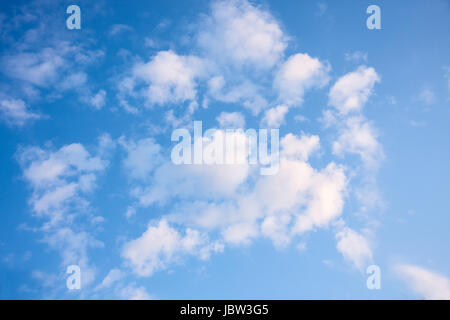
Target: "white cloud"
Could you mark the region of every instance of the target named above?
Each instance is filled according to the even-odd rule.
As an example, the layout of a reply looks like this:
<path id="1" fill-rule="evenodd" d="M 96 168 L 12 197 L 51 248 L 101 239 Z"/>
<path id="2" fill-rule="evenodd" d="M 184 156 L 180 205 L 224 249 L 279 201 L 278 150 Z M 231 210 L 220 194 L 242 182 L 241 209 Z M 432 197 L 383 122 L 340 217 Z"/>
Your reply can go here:
<path id="1" fill-rule="evenodd" d="M 4 118 L 6 122 L 18 126 L 23 126 L 28 122 L 34 120 L 42 118 L 40 115 L 29 110 L 28 107 L 23 100 L 19 99 L 2 99 L 0 102 L 0 110 L 2 118 Z"/>
<path id="2" fill-rule="evenodd" d="M 276 75 L 274 82 L 274 86 L 279 92 L 279 97 L 283 103 L 290 105 L 298 105 L 302 104 L 305 91 L 314 87 L 323 87 L 328 83 L 329 79 L 328 73 L 330 69 L 330 66 L 321 62 L 316 58 L 312 58 L 307 54 L 299 54 L 301 53 L 290 56 L 288 60 L 282 64 Z"/>
<path id="3" fill-rule="evenodd" d="M 148 229 L 138 238 L 125 244 L 122 253 L 122 257 L 128 261 L 135 273 L 141 276 L 151 276 L 154 272 L 165 269 L 172 263 L 176 262 L 183 254 L 196 255 L 200 258 L 204 259 L 208 258 L 211 252 L 220 251 L 224 248 L 214 244 L 210 244 L 205 236 L 200 234 L 197 230 L 186 229 L 184 236 L 175 229 L 170 226 L 166 220 L 160 220 L 149 225 Z"/>
<path id="4" fill-rule="evenodd" d="M 204 74 L 206 69 L 204 63 L 200 58 L 193 56 L 186 56 L 178 55 L 171 50 L 167 51 L 160 51 L 148 63 L 138 63 L 134 65 L 131 72 L 131 76 L 123 78 L 118 84 L 120 93 L 118 99 L 122 101 L 122 105 L 126 103 L 126 99 L 127 95 L 131 97 L 139 96 L 144 98 L 149 105 L 163 105 L 173 103 L 181 103 L 196 100 L 197 92 L 197 86 L 196 79 Z M 146 86 L 138 92 L 136 92 L 136 87 L 140 82 Z"/>
<path id="5" fill-rule="evenodd" d="M 217 1 L 212 4 L 212 9 L 211 16 L 207 18 L 198 35 L 199 44 L 208 52 L 208 56 L 212 57 L 225 63 L 230 62 L 236 66 L 245 65 L 250 65 L 259 68 L 266 68 L 274 66 L 282 57 L 287 44 L 287 39 L 283 34 L 279 25 L 269 13 L 258 8 L 245 1 L 234 1 Z"/>
<path id="6" fill-rule="evenodd" d="M 343 229 L 336 233 L 336 237 L 338 241 L 337 246 L 338 251 L 344 256 L 344 258 L 351 262 L 361 271 L 370 263 L 373 257 L 372 249 L 368 240 L 364 236 L 353 230 L 345 226 Z"/>
<path id="7" fill-rule="evenodd" d="M 426 88 L 422 89 L 417 98 L 422 103 L 426 105 L 431 105 L 435 103 L 436 99 L 435 93 L 429 88 Z"/>
<path id="8" fill-rule="evenodd" d="M 55 151 L 33 147 L 21 148 L 17 154 L 19 162 L 23 169 L 23 177 L 32 187 L 33 192 L 29 202 L 36 216 L 45 220 L 40 227 L 34 230 L 42 232 L 43 242 L 47 243 L 49 247 L 58 251 L 62 258 L 61 264 L 63 268 L 74 263 L 83 269 L 82 285 L 86 286 L 94 280 L 95 274 L 95 268 L 90 266 L 88 256 L 88 249 L 103 247 L 103 243 L 95 239 L 90 233 L 79 230 L 79 226 L 75 219 L 83 221 L 87 225 L 97 225 L 104 220 L 101 216 L 94 216 L 90 211 L 90 206 L 86 196 L 94 189 L 97 174 L 105 169 L 108 162 L 99 156 L 105 154 L 105 148 L 110 148 L 109 136 L 104 135 L 99 138 L 98 156 L 92 156 L 83 145 L 76 143 L 66 145 Z"/>
<path id="9" fill-rule="evenodd" d="M 365 119 L 361 117 L 351 117 L 344 120 L 344 124 L 339 130 L 340 134 L 337 140 L 333 142 L 333 153 L 342 157 L 346 153 L 350 153 L 359 155 L 364 164 L 369 168 L 376 168 L 381 160 L 384 159 L 384 154 L 381 146 L 377 140 L 377 133 Z"/>
<path id="10" fill-rule="evenodd" d="M 132 31 L 133 29 L 132 27 L 124 24 L 115 24 L 111 26 L 109 33 L 109 35 L 114 36 L 118 34 L 123 33 L 128 31 Z"/>
<path id="11" fill-rule="evenodd" d="M 143 286 L 138 287 L 134 284 L 132 284 L 125 287 L 120 290 L 120 299 L 135 300 L 152 300 L 153 298 L 146 290 Z"/>
<path id="12" fill-rule="evenodd" d="M 303 161 L 307 161 L 310 155 L 316 151 L 320 148 L 320 140 L 318 136 L 312 135 L 302 134 L 300 138 L 289 132 L 280 142 L 282 149 L 282 156 L 287 158 L 291 158 L 298 159 Z"/>
<path id="13" fill-rule="evenodd" d="M 128 219 L 135 215 L 136 213 L 136 209 L 134 207 L 130 206 L 129 206 L 126 211 L 125 215 L 127 219 Z"/>
<path id="14" fill-rule="evenodd" d="M 269 128 L 278 128 L 283 124 L 284 124 L 285 117 L 289 110 L 289 108 L 285 105 L 280 105 L 278 106 L 270 109 L 266 111 L 264 116 L 261 122 L 261 124 L 266 126 Z"/>
<path id="15" fill-rule="evenodd" d="M 135 188 L 134 193 L 139 199 L 141 205 L 147 206 L 156 203 L 162 204 L 172 197 L 179 197 L 183 199 L 189 197 L 193 199 L 205 198 L 206 199 L 216 199 L 234 194 L 239 186 L 245 181 L 249 173 L 249 164 L 221 165 L 191 165 L 177 166 L 171 163 L 166 163 L 155 169 L 153 184 L 149 187 L 144 189 L 140 188 Z"/>
<path id="16" fill-rule="evenodd" d="M 91 105 L 95 107 L 96 109 L 100 109 L 105 105 L 106 95 L 106 91 L 101 89 L 95 95 L 91 97 L 89 101 Z"/>
<path id="17" fill-rule="evenodd" d="M 357 63 L 363 62 L 367 62 L 368 58 L 368 56 L 367 52 L 355 51 L 356 52 L 349 53 L 345 53 L 345 60 L 350 61 Z"/>
<path id="18" fill-rule="evenodd" d="M 254 183 L 249 185 L 249 170 L 247 166 L 234 168 L 230 166 L 197 166 L 193 165 L 179 166 L 164 164 L 155 170 L 154 178 L 148 187 L 143 186 L 137 189 L 136 195 L 144 206 L 164 203 L 171 199 L 181 200 L 180 204 L 167 219 L 178 224 L 211 232 L 217 229 L 224 242 L 236 245 L 250 243 L 251 239 L 262 235 L 273 240 L 276 246 L 286 245 L 297 234 L 324 227 L 341 215 L 343 208 L 347 181 L 343 168 L 332 163 L 322 170 L 315 170 L 306 162 L 309 156 L 320 148 L 318 137 L 304 134 L 300 137 L 289 134 L 282 139 L 281 161 L 278 174 L 271 176 L 258 176 Z"/>
<path id="19" fill-rule="evenodd" d="M 241 164 L 233 164 L 221 165 L 217 164 L 199 165 L 176 165 L 169 161 L 163 162 L 156 168 L 149 182 L 136 186 L 132 193 L 138 198 L 141 205 L 146 206 L 152 205 L 156 203 L 161 204 L 165 203 L 168 199 L 178 197 L 182 199 L 190 197 L 193 199 L 219 199 L 222 197 L 228 197 L 235 194 L 238 188 L 247 178 L 250 173 L 250 165 L 245 161 Z M 247 143 L 247 136 L 243 133 L 235 132 L 232 137 L 237 141 L 242 141 L 243 145 Z M 245 150 L 236 150 L 235 159 L 247 159 L 249 151 L 243 148 Z M 203 138 L 203 154 L 205 159 L 207 145 L 213 141 Z M 225 134 L 224 130 L 217 130 L 216 135 Z M 156 156 L 153 156 L 153 164 Z"/>
<path id="20" fill-rule="evenodd" d="M 245 126 L 245 118 L 243 114 L 239 112 L 223 112 L 216 118 L 222 128 L 244 128 Z"/>
<path id="21" fill-rule="evenodd" d="M 115 283 L 116 283 L 120 280 L 125 276 L 123 272 L 121 270 L 117 269 L 113 269 L 111 270 L 110 270 L 106 277 L 102 280 L 101 284 L 96 288 L 97 290 L 110 287 Z"/>
<path id="22" fill-rule="evenodd" d="M 348 73 L 337 80 L 331 89 L 329 95 L 329 105 L 334 107 L 343 115 L 353 111 L 359 111 L 366 102 L 371 94 L 375 83 L 379 82 L 380 78 L 373 68 L 368 68 L 364 66 L 360 66 L 356 71 Z"/>
<path id="23" fill-rule="evenodd" d="M 64 55 L 66 51 L 63 46 L 62 51 L 54 48 L 45 48 L 38 52 L 25 52 L 12 55 L 7 55 L 2 58 L 3 70 L 8 76 L 25 81 L 40 87 L 47 87 L 56 80 L 61 70 L 65 65 Z"/>
<path id="24" fill-rule="evenodd" d="M 63 90 L 69 90 L 81 87 L 87 83 L 88 76 L 85 72 L 79 71 L 80 72 L 75 72 L 68 75 L 61 83 L 56 85 L 59 87 Z"/>
<path id="25" fill-rule="evenodd" d="M 450 280 L 445 276 L 418 266 L 405 264 L 400 264 L 395 266 L 395 269 L 399 275 L 411 289 L 415 293 L 424 299 L 431 300 L 450 300 Z"/>
<path id="26" fill-rule="evenodd" d="M 219 101 L 229 103 L 236 103 L 238 102 L 243 106 L 251 111 L 253 115 L 257 115 L 268 106 L 268 101 L 260 94 L 261 88 L 257 85 L 247 79 L 237 84 L 227 84 L 223 76 L 214 76 L 208 82 L 208 96 Z"/>
<path id="27" fill-rule="evenodd" d="M 142 139 L 136 142 L 132 141 L 126 141 L 124 137 L 120 137 L 119 142 L 127 151 L 127 156 L 124 160 L 124 165 L 130 173 L 131 178 L 136 179 L 145 180 L 157 165 L 161 164 L 162 158 L 160 154 L 161 150 L 161 146 L 156 143 L 152 138 Z"/>

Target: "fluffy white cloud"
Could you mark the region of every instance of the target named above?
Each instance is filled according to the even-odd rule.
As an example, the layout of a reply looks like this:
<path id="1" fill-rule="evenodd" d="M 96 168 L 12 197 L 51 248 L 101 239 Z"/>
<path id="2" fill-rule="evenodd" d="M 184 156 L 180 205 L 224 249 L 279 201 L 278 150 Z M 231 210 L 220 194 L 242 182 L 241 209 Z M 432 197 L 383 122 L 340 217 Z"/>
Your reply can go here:
<path id="1" fill-rule="evenodd" d="M 369 168 L 376 168 L 380 160 L 384 159 L 384 154 L 381 146 L 377 139 L 377 134 L 370 124 L 364 118 L 357 116 L 359 117 L 351 117 L 344 120 L 344 126 L 339 129 L 339 136 L 337 140 L 333 142 L 333 153 L 342 157 L 346 153 L 350 153 L 359 155 L 364 164 Z"/>
<path id="2" fill-rule="evenodd" d="M 36 147 L 32 147 L 24 149 L 21 154 L 21 163 L 25 166 L 24 175 L 29 182 L 36 188 L 46 188 L 64 183 L 66 178 L 79 176 L 84 173 L 94 172 L 105 169 L 107 162 L 98 157 L 93 157 L 80 143 L 75 143 L 61 147 L 58 151 L 53 152 Z"/>
<path id="3" fill-rule="evenodd" d="M 289 133 L 281 141 L 282 148 L 279 172 L 275 175 L 251 177 L 248 165 L 241 168 L 227 165 L 198 166 L 194 165 L 177 166 L 165 163 L 155 170 L 154 178 L 149 182 L 150 186 L 143 185 L 135 191 L 142 205 L 146 206 L 167 202 L 170 198 L 179 200 L 172 213 L 162 218 L 169 222 L 216 236 L 218 241 L 233 245 L 249 244 L 252 239 L 262 236 L 270 238 L 276 246 L 286 246 L 294 236 L 319 228 L 326 227 L 342 214 L 347 183 L 343 168 L 332 163 L 322 170 L 316 170 L 305 161 L 320 148 L 319 137 L 303 134 L 299 137 Z M 179 243 L 180 234 L 161 221 L 158 226 L 149 228 L 151 235 L 157 234 L 156 229 L 163 231 L 168 238 L 164 243 Z M 142 254 L 127 255 L 127 260 L 135 260 L 132 265 L 152 265 L 151 270 L 157 269 L 162 260 L 152 254 L 149 262 L 137 261 Z M 149 275 L 154 271 L 140 271 Z M 157 252 L 164 252 L 164 249 L 158 247 Z M 176 251 L 170 246 L 169 252 Z M 168 264 L 173 259 L 166 259 Z M 135 246 L 140 248 L 144 244 Z"/>
<path id="4" fill-rule="evenodd" d="M 243 114 L 239 112 L 223 112 L 216 118 L 222 128 L 244 128 L 245 126 L 245 119 Z"/>
<path id="5" fill-rule="evenodd" d="M 120 293 L 119 295 L 120 299 L 135 300 L 152 300 L 153 298 L 147 291 L 144 286 L 139 286 L 139 287 L 134 284 L 132 284 L 125 287 L 121 288 Z"/>
<path id="6" fill-rule="evenodd" d="M 266 111 L 264 116 L 261 122 L 261 124 L 266 126 L 269 128 L 279 128 L 284 122 L 285 117 L 289 110 L 289 108 L 285 105 L 280 105 L 278 106 L 270 109 Z"/>
<path id="7" fill-rule="evenodd" d="M 99 90 L 96 94 L 89 99 L 90 104 L 97 109 L 101 109 L 105 104 L 106 96 L 106 91 L 104 90 Z"/>
<path id="8" fill-rule="evenodd" d="M 356 71 L 347 74 L 338 79 L 331 89 L 329 95 L 329 105 L 334 107 L 343 115 L 353 111 L 359 111 L 366 102 L 371 94 L 375 83 L 379 82 L 380 78 L 374 68 L 368 68 L 364 66 L 360 66 Z"/>
<path id="9" fill-rule="evenodd" d="M 160 51 L 148 63 L 139 63 L 135 64 L 131 71 L 131 75 L 121 80 L 117 86 L 120 92 L 119 99 L 126 108 L 127 104 L 126 96 L 134 97 L 138 96 L 143 97 L 149 105 L 164 105 L 170 103 L 181 103 L 196 100 L 197 90 L 197 86 L 196 79 L 205 74 L 205 67 L 204 63 L 200 58 L 193 56 L 186 56 L 178 55 L 171 50 L 167 51 Z M 144 88 L 136 92 L 136 87 L 140 84 L 144 84 Z"/>
<path id="10" fill-rule="evenodd" d="M 207 238 L 196 230 L 187 228 L 184 235 L 173 228 L 164 219 L 149 225 L 148 229 L 138 238 L 127 243 L 123 248 L 122 255 L 129 263 L 133 269 L 135 273 L 141 276 L 150 276 L 155 272 L 166 268 L 169 264 L 177 261 L 184 254 L 196 255 L 203 259 L 208 258 L 211 252 L 220 251 L 224 248 L 219 244 L 209 243 Z"/>
<path id="11" fill-rule="evenodd" d="M 266 68 L 274 66 L 281 58 L 287 45 L 287 39 L 283 34 L 279 25 L 269 13 L 254 6 L 245 0 L 239 1 L 218 1 L 213 3 L 211 15 L 207 18 L 198 35 L 198 39 L 200 46 L 204 48 L 210 57 L 215 59 L 234 64 L 235 66 L 246 65 L 250 65 L 259 68 Z"/>
<path id="12" fill-rule="evenodd" d="M 157 144 L 154 140 L 150 138 L 138 140 L 137 142 L 131 141 L 127 141 L 124 137 L 120 137 L 119 142 L 127 151 L 127 156 L 124 160 L 124 165 L 130 173 L 131 178 L 136 179 L 145 180 L 157 165 L 161 164 L 162 158 L 160 154 L 161 150 L 161 146 Z"/>
<path id="13" fill-rule="evenodd" d="M 320 138 L 316 135 L 312 135 L 302 134 L 300 138 L 289 132 L 280 142 L 282 149 L 281 155 L 287 158 L 291 158 L 298 159 L 303 161 L 307 161 L 311 154 L 312 154 L 320 148 Z"/>
<path id="14" fill-rule="evenodd" d="M 311 167 L 308 163 L 297 160 L 290 160 L 282 158 L 280 161 L 280 168 L 278 174 L 262 178 L 256 183 L 255 190 L 256 197 L 263 207 L 267 215 L 274 215 L 290 213 L 294 215 L 293 225 L 291 230 L 292 234 L 304 233 L 318 227 L 325 227 L 342 213 L 345 193 L 347 181 L 342 168 L 331 163 L 322 171 L 318 171 Z"/>
<path id="15" fill-rule="evenodd" d="M 344 257 L 346 259 L 352 263 L 361 271 L 370 263 L 373 257 L 372 249 L 368 240 L 364 236 L 357 232 L 345 226 L 344 228 L 336 233 L 337 243 L 337 249 Z"/>
<path id="16" fill-rule="evenodd" d="M 312 58 L 307 54 L 299 54 L 301 53 L 290 56 L 288 60 L 282 64 L 276 75 L 274 82 L 274 86 L 279 92 L 279 97 L 283 103 L 290 105 L 298 105 L 303 103 L 303 98 L 306 90 L 315 87 L 323 87 L 328 83 L 329 79 L 328 73 L 330 69 L 330 66 L 321 62 L 316 58 Z"/>
<path id="17" fill-rule="evenodd" d="M 95 268 L 89 265 L 88 252 L 89 248 L 103 247 L 103 243 L 95 239 L 90 233 L 80 230 L 78 223 L 75 223 L 75 218 L 84 219 L 85 225 L 96 225 L 104 219 L 99 216 L 93 216 L 86 196 L 94 189 L 97 174 L 105 169 L 108 162 L 101 158 L 111 145 L 111 139 L 106 134 L 99 138 L 98 156 L 92 156 L 82 144 L 75 143 L 64 146 L 55 151 L 34 147 L 29 147 L 19 150 L 18 155 L 19 161 L 23 169 L 23 178 L 31 185 L 33 193 L 29 201 L 33 212 L 39 217 L 45 219 L 42 225 L 35 230 L 42 232 L 44 242 L 48 244 L 50 248 L 57 250 L 61 254 L 63 268 L 74 263 L 83 269 L 82 285 L 86 286 L 94 280 Z"/>
<path id="18" fill-rule="evenodd" d="M 253 115 L 257 115 L 268 106 L 267 100 L 262 96 L 260 87 L 251 81 L 247 79 L 243 81 L 238 81 L 238 85 L 233 81 L 228 84 L 223 76 L 213 76 L 208 82 L 208 96 L 219 101 L 229 103 L 239 103 L 243 106 L 251 111 Z"/>
<path id="19" fill-rule="evenodd" d="M 64 57 L 69 48 L 66 46 L 62 46 L 58 48 L 45 48 L 38 52 L 25 52 L 12 55 L 7 55 L 2 58 L 2 63 L 4 67 L 3 72 L 7 73 L 8 76 L 25 81 L 40 87 L 47 87 L 56 80 L 59 75 L 60 71 L 65 65 L 65 59 Z"/>
<path id="20" fill-rule="evenodd" d="M 218 199 L 236 194 L 238 188 L 246 180 L 250 173 L 250 165 L 245 160 L 248 156 L 248 147 L 235 149 L 235 159 L 241 159 L 245 161 L 239 163 L 222 165 L 218 164 L 198 165 L 194 164 L 190 165 L 176 165 L 169 161 L 161 163 L 154 171 L 149 183 L 139 184 L 135 187 L 132 193 L 138 198 L 141 205 L 146 206 L 152 205 L 156 203 L 161 204 L 165 203 L 169 198 L 177 198 L 184 199 L 190 197 L 193 199 Z M 225 136 L 225 131 L 217 129 L 216 133 L 212 139 L 202 138 L 203 150 L 203 159 L 206 159 L 208 147 L 219 135 Z M 242 144 L 245 146 L 248 142 L 247 136 L 241 132 L 236 132 L 229 136 L 233 138 L 237 145 Z M 151 155 L 153 165 L 158 157 L 155 152 Z M 152 152 L 156 150 L 152 146 Z M 136 165 L 133 166 L 137 169 Z"/>
<path id="21" fill-rule="evenodd" d="M 21 126 L 25 125 L 27 122 L 41 118 L 40 115 L 29 110 L 29 109 L 23 100 L 19 99 L 2 99 L 0 102 L 0 110 L 1 116 L 6 122 L 14 125 Z"/>
<path id="22" fill-rule="evenodd" d="M 422 298 L 429 300 L 450 300 L 450 279 L 440 274 L 415 265 L 400 264 L 395 266 L 395 269 L 399 275 L 411 289 L 411 290 Z"/>
<path id="23" fill-rule="evenodd" d="M 138 197 L 141 204 L 147 206 L 156 203 L 163 203 L 172 197 L 178 197 L 183 199 L 189 197 L 193 199 L 217 199 L 221 197 L 233 195 L 237 189 L 246 179 L 249 174 L 249 167 L 247 164 L 223 165 L 185 165 L 178 166 L 171 163 L 165 163 L 156 169 L 154 175 L 153 184 L 148 189 L 136 188 L 133 193 Z"/>

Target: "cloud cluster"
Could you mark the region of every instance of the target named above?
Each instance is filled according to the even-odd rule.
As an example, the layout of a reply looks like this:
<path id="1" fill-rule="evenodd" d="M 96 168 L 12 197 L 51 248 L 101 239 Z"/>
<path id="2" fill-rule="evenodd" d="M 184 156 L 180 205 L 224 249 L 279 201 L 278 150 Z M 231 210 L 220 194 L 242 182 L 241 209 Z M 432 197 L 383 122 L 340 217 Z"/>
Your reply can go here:
<path id="1" fill-rule="evenodd" d="M 346 192 L 347 182 L 343 167 L 331 162 L 321 170 L 314 169 L 307 161 L 320 147 L 318 136 L 288 134 L 281 141 L 282 146 L 279 172 L 275 175 L 269 176 L 253 175 L 248 165 L 244 165 L 239 169 L 232 165 L 189 166 L 177 166 L 165 163 L 156 169 L 151 179 L 147 182 L 150 186 L 145 192 L 134 194 L 139 197 L 141 206 L 149 206 L 160 205 L 169 200 L 177 202 L 172 212 L 156 224 L 152 224 L 142 236 L 127 243 L 123 255 L 138 275 L 149 275 L 156 269 L 166 268 L 169 261 L 177 261 L 177 257 L 191 252 L 182 245 L 184 237 L 170 224 L 186 230 L 186 235 L 194 229 L 207 235 L 204 246 L 209 248 L 219 243 L 234 245 L 248 244 L 257 237 L 266 237 L 272 240 L 276 246 L 285 246 L 298 236 L 314 229 L 327 227 L 342 214 Z M 155 243 L 150 250 L 148 243 Z M 160 239 L 150 241 L 153 237 Z M 161 243 L 159 248 L 156 243 Z"/>
<path id="2" fill-rule="evenodd" d="M 82 144 L 76 143 L 66 145 L 54 151 L 37 147 L 27 147 L 20 150 L 17 156 L 23 169 L 23 177 L 32 188 L 33 192 L 29 202 L 33 213 L 45 222 L 39 227 L 34 230 L 42 233 L 43 240 L 52 248 L 58 250 L 62 257 L 62 269 L 73 263 L 83 268 L 83 284 L 86 285 L 93 281 L 95 269 L 88 264 L 88 249 L 102 247 L 103 243 L 99 241 L 90 233 L 80 229 L 78 225 L 89 224 L 94 227 L 103 221 L 103 217 L 92 215 L 87 198 L 96 186 L 97 175 L 106 168 L 109 162 L 102 158 L 107 148 L 110 148 L 113 143 L 109 136 L 105 135 L 100 138 L 99 145 L 96 156 L 91 155 Z"/>

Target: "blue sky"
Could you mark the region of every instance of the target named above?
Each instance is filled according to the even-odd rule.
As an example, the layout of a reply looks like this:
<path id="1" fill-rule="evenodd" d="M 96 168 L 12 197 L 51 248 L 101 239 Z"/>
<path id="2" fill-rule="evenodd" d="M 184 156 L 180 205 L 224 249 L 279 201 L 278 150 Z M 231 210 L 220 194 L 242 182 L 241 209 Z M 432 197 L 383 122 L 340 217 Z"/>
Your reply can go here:
<path id="1" fill-rule="evenodd" d="M 3 1 L 0 5 L 0 122 L 1 147 L 0 299 L 450 299 L 450 208 L 447 200 L 450 187 L 450 125 L 450 9 L 448 1 L 348 1 L 76 1 Z M 194 121 L 202 121 L 204 129 L 254 128 L 280 128 L 280 167 L 276 175 L 262 176 L 257 165 L 173 165 L 171 133 L 179 127 L 192 131 Z M 73 3 L 81 7 L 81 30 L 66 29 L 66 8 Z M 366 28 L 367 7 L 373 3 L 381 8 L 381 31 Z M 68 290 L 66 268 L 76 264 L 81 270 L 81 290 Z M 376 264 L 381 270 L 381 289 L 368 290 L 366 268 Z"/>

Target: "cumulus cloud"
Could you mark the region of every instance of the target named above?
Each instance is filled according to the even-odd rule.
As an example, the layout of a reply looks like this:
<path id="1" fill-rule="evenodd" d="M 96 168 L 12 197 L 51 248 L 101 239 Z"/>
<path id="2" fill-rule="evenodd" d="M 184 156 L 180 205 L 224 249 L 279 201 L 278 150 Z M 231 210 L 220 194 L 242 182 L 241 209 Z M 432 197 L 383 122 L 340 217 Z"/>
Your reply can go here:
<path id="1" fill-rule="evenodd" d="M 106 91 L 101 89 L 93 96 L 89 99 L 90 104 L 97 109 L 101 109 L 105 104 L 106 98 Z"/>
<path id="2" fill-rule="evenodd" d="M 314 169 L 307 161 L 310 156 L 320 148 L 319 137 L 305 134 L 298 136 L 289 133 L 281 141 L 282 146 L 279 172 L 275 175 L 252 177 L 247 166 L 238 169 L 227 166 L 198 166 L 194 165 L 176 166 L 165 163 L 155 170 L 154 179 L 149 181 L 150 187 L 143 186 L 138 195 L 141 205 L 148 206 L 166 203 L 170 199 L 178 199 L 177 204 L 171 214 L 166 215 L 158 222 L 152 222 L 147 234 L 129 242 L 123 254 L 137 272 L 144 275 L 149 275 L 161 268 L 165 268 L 177 260 L 171 257 L 179 250 L 183 235 L 168 224 L 170 223 L 200 232 L 211 239 L 208 243 L 217 242 L 230 245 L 249 245 L 253 239 L 261 236 L 271 239 L 276 247 L 288 245 L 295 236 L 319 228 L 326 228 L 342 214 L 346 194 L 347 182 L 343 167 L 330 162 L 324 169 Z M 152 253 L 146 253 L 146 244 L 154 237 L 161 240 L 161 245 L 157 245 Z"/>
<path id="3" fill-rule="evenodd" d="M 347 227 L 345 227 L 336 233 L 337 244 L 337 248 L 340 253 L 357 268 L 361 271 L 370 263 L 373 257 L 372 249 L 368 240 L 364 236 L 357 232 Z"/>
<path id="4" fill-rule="evenodd" d="M 249 174 L 249 168 L 248 164 L 220 165 L 185 165 L 178 166 L 171 163 L 165 163 L 156 169 L 154 175 L 153 183 L 150 187 L 146 188 L 137 187 L 132 193 L 138 197 L 141 204 L 145 206 L 157 203 L 163 204 L 172 197 L 178 197 L 182 199 L 189 197 L 193 199 L 203 198 L 216 199 L 225 196 L 234 194 L 239 186 L 244 182 Z"/>
<path id="5" fill-rule="evenodd" d="M 381 146 L 377 139 L 377 133 L 367 120 L 361 117 L 351 117 L 344 120 L 344 125 L 339 130 L 340 134 L 337 140 L 333 142 L 333 153 L 342 157 L 345 153 L 349 153 L 359 155 L 364 164 L 369 168 L 376 168 L 381 160 L 385 157 Z"/>
<path id="6" fill-rule="evenodd" d="M 257 115 L 268 106 L 268 103 L 261 93 L 262 89 L 253 82 L 247 79 L 241 81 L 236 84 L 234 79 L 228 84 L 223 76 L 215 76 L 207 81 L 208 92 L 208 96 L 218 101 L 229 103 L 239 103 L 244 107 L 250 110 L 253 115 Z"/>
<path id="7" fill-rule="evenodd" d="M 35 120 L 40 119 L 42 116 L 29 110 L 29 108 L 22 99 L 2 99 L 0 102 L 0 112 L 3 119 L 8 123 L 14 125 L 19 126 L 19 127 L 24 125 L 28 122 Z"/>
<path id="8" fill-rule="evenodd" d="M 287 44 L 287 38 L 283 33 L 279 25 L 276 21 L 268 12 L 258 8 L 245 1 L 218 1 L 213 3 L 211 9 L 211 15 L 207 17 L 201 30 L 198 35 L 198 41 L 200 45 L 209 55 L 219 60 L 239 66 L 244 65 L 249 65 L 258 68 L 268 68 L 274 66 L 282 57 Z"/>
<path id="9" fill-rule="evenodd" d="M 62 46 L 58 49 L 52 48 L 45 48 L 37 52 L 25 52 L 3 56 L 1 61 L 4 67 L 3 71 L 9 76 L 13 78 L 19 79 L 40 87 L 46 87 L 57 79 L 60 71 L 65 65 L 65 61 L 64 56 L 68 50 L 68 46 Z"/>
<path id="10" fill-rule="evenodd" d="M 174 103 L 182 103 L 186 101 L 194 101 L 197 97 L 197 84 L 196 79 L 204 74 L 205 70 L 204 62 L 200 58 L 193 56 L 186 56 L 178 55 L 171 50 L 167 51 L 160 51 L 147 63 L 140 62 L 134 65 L 129 76 L 125 77 L 119 82 L 118 87 L 120 92 L 119 99 L 124 107 L 127 107 L 127 97 L 142 97 L 148 106 L 157 105 L 162 105 Z M 138 90 L 136 87 L 144 86 Z"/>
<path id="11" fill-rule="evenodd" d="M 277 73 L 274 82 L 274 86 L 279 92 L 279 97 L 281 101 L 289 105 L 299 105 L 303 103 L 305 91 L 314 87 L 323 87 L 328 83 L 329 79 L 328 73 L 330 69 L 330 66 L 321 62 L 316 58 L 312 58 L 307 54 L 299 54 L 301 53 L 290 56 L 288 60 L 283 63 Z"/>
<path id="12" fill-rule="evenodd" d="M 421 297 L 421 298 L 429 300 L 450 300 L 450 280 L 443 275 L 419 266 L 407 264 L 400 264 L 395 266 L 395 269 L 399 277 L 403 279 L 413 292 Z"/>
<path id="13" fill-rule="evenodd" d="M 110 137 L 103 135 L 99 140 L 98 155 L 92 155 L 82 144 L 76 143 L 63 146 L 55 151 L 48 148 L 43 149 L 39 147 L 28 147 L 20 149 L 16 155 L 23 170 L 23 177 L 30 185 L 33 191 L 29 201 L 33 213 L 38 217 L 44 219 L 43 225 L 35 230 L 42 232 L 44 242 L 51 248 L 58 250 L 62 258 L 62 266 L 66 267 L 72 264 L 79 265 L 83 270 L 82 284 L 87 285 L 94 280 L 95 268 L 89 265 L 88 249 L 103 247 L 103 243 L 97 240 L 88 232 L 80 230 L 75 220 L 84 218 L 85 224 L 95 224 L 104 220 L 101 216 L 94 216 L 90 211 L 89 202 L 86 197 L 94 190 L 97 174 L 105 169 L 108 164 L 106 160 L 101 158 L 110 144 Z"/>
<path id="14" fill-rule="evenodd" d="M 152 138 L 142 139 L 137 141 L 127 140 L 123 137 L 121 137 L 118 142 L 124 147 L 127 152 L 127 156 L 124 160 L 124 164 L 129 172 L 131 178 L 136 179 L 145 180 L 157 165 L 161 163 L 162 159 L 160 154 L 161 150 L 161 146 L 156 143 Z"/>
<path id="15" fill-rule="evenodd" d="M 220 127 L 225 128 L 244 128 L 245 126 L 245 118 L 243 114 L 239 112 L 223 112 L 216 118 L 219 123 Z"/>
<path id="16" fill-rule="evenodd" d="M 350 112 L 359 111 L 366 102 L 371 94 L 375 83 L 379 82 L 380 78 L 374 68 L 368 68 L 364 66 L 360 66 L 356 71 L 348 73 L 337 80 L 331 89 L 329 95 L 329 105 L 335 107 L 340 113 L 344 115 Z"/>
<path id="17" fill-rule="evenodd" d="M 220 244 L 209 243 L 206 237 L 196 230 L 186 229 L 185 234 L 182 234 L 172 227 L 164 219 L 150 224 L 148 228 L 140 237 L 125 244 L 121 255 L 129 262 L 135 273 L 141 276 L 151 276 L 154 272 L 167 268 L 168 264 L 177 261 L 183 254 L 196 255 L 203 259 L 208 258 L 211 252 L 223 250 Z"/>
<path id="18" fill-rule="evenodd" d="M 261 124 L 266 126 L 269 128 L 278 128 L 284 123 L 285 117 L 289 110 L 288 106 L 284 105 L 280 105 L 278 106 L 270 109 L 266 111 L 264 116 L 261 122 Z"/>
<path id="19" fill-rule="evenodd" d="M 282 149 L 282 156 L 287 158 L 291 158 L 298 159 L 303 161 L 307 161 L 311 154 L 320 149 L 320 138 L 316 135 L 312 135 L 302 134 L 300 138 L 289 132 L 280 142 Z"/>

